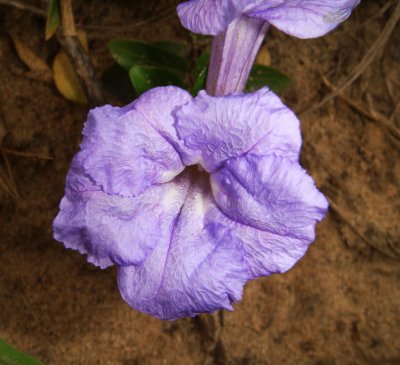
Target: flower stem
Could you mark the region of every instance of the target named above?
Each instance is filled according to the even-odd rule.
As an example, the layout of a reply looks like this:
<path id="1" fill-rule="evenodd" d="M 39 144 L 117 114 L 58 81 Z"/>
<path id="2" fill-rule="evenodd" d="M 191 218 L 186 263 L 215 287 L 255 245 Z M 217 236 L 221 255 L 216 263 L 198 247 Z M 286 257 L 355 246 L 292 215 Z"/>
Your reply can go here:
<path id="1" fill-rule="evenodd" d="M 269 27 L 269 23 L 262 20 L 250 18 L 243 15 L 236 18 L 229 26 L 226 31 L 216 36 L 213 41 L 212 46 L 211 58 L 207 80 L 207 93 L 214 96 L 222 96 L 234 92 L 241 92 L 244 88 L 259 48 Z"/>

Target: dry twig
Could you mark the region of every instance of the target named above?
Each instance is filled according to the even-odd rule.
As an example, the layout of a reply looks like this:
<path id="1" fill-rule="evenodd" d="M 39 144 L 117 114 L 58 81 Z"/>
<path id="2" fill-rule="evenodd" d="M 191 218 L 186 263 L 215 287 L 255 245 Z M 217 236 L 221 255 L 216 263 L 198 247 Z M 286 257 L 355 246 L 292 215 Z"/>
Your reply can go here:
<path id="1" fill-rule="evenodd" d="M 0 171 L 0 188 L 2 188 L 7 194 L 11 196 L 15 199 L 18 199 L 18 194 L 12 186 L 12 184 L 9 177 L 7 175 L 1 168 Z"/>
<path id="2" fill-rule="evenodd" d="M 173 7 L 163 11 L 158 14 L 138 22 L 132 24 L 124 25 L 106 26 L 108 25 L 97 25 L 75 24 L 76 27 L 89 31 L 106 31 L 106 34 L 92 34 L 96 38 L 108 38 L 117 34 L 132 30 L 145 25 L 149 23 L 161 20 L 166 19 L 175 14 L 175 7 Z M 0 0 L 0 5 L 5 5 L 17 8 L 24 11 L 30 12 L 45 18 L 47 17 L 47 12 L 40 8 L 27 4 L 23 1 L 19 0 Z"/>
<path id="3" fill-rule="evenodd" d="M 78 36 L 65 36 L 58 32 L 57 33 L 57 38 L 61 45 L 68 55 L 77 72 L 78 76 L 82 82 L 82 85 L 92 105 L 96 106 L 105 104 L 105 100 L 101 89 L 101 85 L 95 74 L 92 63 L 87 53 L 80 42 Z"/>
<path id="4" fill-rule="evenodd" d="M 27 11 L 40 16 L 42 17 L 46 17 L 47 15 L 46 11 L 42 9 L 36 7 L 29 4 L 27 4 L 23 1 L 17 0 L 0 0 L 0 4 L 5 5 L 11 6 L 17 8 L 21 10 Z"/>
<path id="5" fill-rule="evenodd" d="M 100 83 L 96 76 L 92 63 L 88 54 L 82 45 L 76 34 L 76 30 L 72 11 L 71 0 L 60 0 L 60 6 L 62 22 L 62 32 L 57 31 L 57 38 L 61 45 L 67 53 L 72 63 L 75 67 L 78 75 L 82 82 L 86 94 L 93 105 L 101 105 L 105 104 L 105 100 Z"/>
<path id="6" fill-rule="evenodd" d="M 7 155 L 13 155 L 23 157 L 40 159 L 47 160 L 52 160 L 52 158 L 48 156 L 43 155 L 34 153 L 24 152 L 14 150 L 4 147 L 0 147 L 0 150 L 2 155 L 6 170 L 0 169 L 0 186 L 6 193 L 10 195 L 15 199 L 19 199 L 20 197 L 15 180 L 13 174 L 11 164 L 9 160 Z"/>
<path id="7" fill-rule="evenodd" d="M 369 24 L 373 21 L 377 19 L 381 16 L 389 9 L 392 4 L 393 1 L 387 1 L 387 3 L 383 6 L 382 6 L 380 10 L 374 14 L 365 21 L 362 23 L 355 26 L 350 29 L 343 31 L 343 34 L 352 33 L 363 27 L 364 27 Z"/>
<path id="8" fill-rule="evenodd" d="M 18 156 L 32 158 L 40 159 L 45 160 L 53 160 L 53 158 L 49 156 L 33 153 L 27 152 L 23 152 L 10 149 L 3 147 L 1 147 L 1 149 L 4 153 Z"/>
<path id="9" fill-rule="evenodd" d="M 368 118 L 374 121 L 382 126 L 395 137 L 400 141 L 400 132 L 398 128 L 392 124 L 390 120 L 380 113 L 371 107 L 366 106 L 362 102 L 356 101 L 347 96 L 342 91 L 337 94 L 338 98 L 339 97 L 353 108 Z M 327 87 L 332 90 L 334 94 L 338 89 L 325 77 L 321 76 L 322 80 Z"/>
<path id="10" fill-rule="evenodd" d="M 329 210 L 335 213 L 353 232 L 357 236 L 369 246 L 377 251 L 381 254 L 397 260 L 399 257 L 399 253 L 395 250 L 391 248 L 390 251 L 382 249 L 380 245 L 370 239 L 356 228 L 356 224 L 343 212 L 342 208 L 338 206 L 333 198 L 325 191 L 324 193 L 328 199 L 329 203 Z M 304 146 L 304 150 L 307 151 L 309 150 L 313 157 L 324 170 L 332 181 L 338 181 L 336 174 L 331 171 L 330 165 L 320 156 L 322 156 L 312 144 L 308 144 Z M 337 192 L 342 196 L 350 198 L 346 192 L 340 188 L 335 188 L 336 192 Z M 337 186 L 342 186 L 339 181 Z"/>
<path id="11" fill-rule="evenodd" d="M 351 221 L 342 211 L 335 203 L 332 199 L 329 199 L 330 209 L 340 217 L 340 219 L 346 223 L 354 233 L 370 247 L 374 249 L 383 255 L 391 258 L 397 260 L 398 258 L 398 254 L 395 250 L 393 253 L 393 250 L 390 252 L 386 250 L 381 249 L 380 245 L 372 241 L 365 235 L 359 231 Z"/>
<path id="12" fill-rule="evenodd" d="M 372 62 L 377 54 L 383 49 L 400 18 L 400 0 L 396 6 L 390 18 L 387 22 L 383 30 L 378 37 L 374 43 L 367 52 L 359 64 L 355 68 L 346 80 L 336 87 L 336 90 L 332 92 L 326 96 L 318 103 L 299 112 L 299 114 L 304 115 L 309 113 L 318 109 L 337 96 L 345 89 L 355 81 L 365 70 Z"/>
<path id="13" fill-rule="evenodd" d="M 223 311 L 218 311 L 210 315 L 199 316 L 192 319 L 194 324 L 198 330 L 201 337 L 201 344 L 204 354 L 203 365 L 212 365 L 218 363 L 224 363 L 225 353 L 224 347 L 222 341 L 223 317 Z"/>

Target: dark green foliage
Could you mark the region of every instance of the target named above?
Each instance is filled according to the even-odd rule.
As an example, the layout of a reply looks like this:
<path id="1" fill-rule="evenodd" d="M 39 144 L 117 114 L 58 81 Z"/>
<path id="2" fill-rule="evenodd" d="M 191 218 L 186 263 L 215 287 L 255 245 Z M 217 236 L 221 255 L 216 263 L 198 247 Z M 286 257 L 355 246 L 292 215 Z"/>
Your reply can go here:
<path id="1" fill-rule="evenodd" d="M 117 64 L 112 65 L 103 75 L 103 81 L 107 90 L 123 103 L 128 103 L 135 97 L 154 87 L 160 86 L 173 85 L 188 89 L 194 97 L 200 90 L 205 89 L 210 57 L 210 52 L 203 52 L 195 61 L 189 72 L 187 59 L 189 55 L 189 50 L 187 46 L 181 43 L 161 41 L 148 43 L 134 40 L 119 39 L 111 41 L 108 47 Z M 280 92 L 286 89 L 290 84 L 289 77 L 277 70 L 269 66 L 255 65 L 252 70 L 247 85 L 246 91 L 254 91 L 266 86 L 275 92 Z"/>
<path id="2" fill-rule="evenodd" d="M 2 340 L 0 340 L 0 365 L 42 365 L 40 362 L 29 356 L 17 350 Z"/>
<path id="3" fill-rule="evenodd" d="M 246 91 L 254 91 L 259 89 L 265 86 L 269 87 L 272 91 L 276 92 L 280 92 L 284 90 L 289 86 L 291 81 L 289 77 L 276 69 L 269 66 L 258 65 L 254 65 L 251 71 L 247 84 Z"/>

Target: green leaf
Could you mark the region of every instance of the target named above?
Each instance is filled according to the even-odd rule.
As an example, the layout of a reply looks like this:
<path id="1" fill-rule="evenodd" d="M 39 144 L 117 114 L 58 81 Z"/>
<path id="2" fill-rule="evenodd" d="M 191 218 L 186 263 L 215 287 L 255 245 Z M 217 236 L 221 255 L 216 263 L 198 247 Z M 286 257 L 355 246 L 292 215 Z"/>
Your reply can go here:
<path id="1" fill-rule="evenodd" d="M 129 72 L 130 78 L 133 85 L 138 95 L 139 95 L 150 89 L 158 86 L 175 85 L 183 88 L 183 80 L 179 74 L 171 70 L 159 67 L 149 66 L 142 66 L 138 65 L 132 67 Z"/>
<path id="2" fill-rule="evenodd" d="M 60 23 L 59 0 L 50 0 L 48 9 L 48 13 L 46 22 L 45 39 L 48 40 L 53 36 L 60 24 Z"/>
<path id="3" fill-rule="evenodd" d="M 195 80 L 194 84 L 191 90 L 191 95 L 196 96 L 200 90 L 205 89 L 207 76 L 208 72 L 208 66 L 210 59 L 210 52 L 206 51 L 201 54 L 197 59 L 193 68 L 193 73 L 197 76 Z"/>
<path id="4" fill-rule="evenodd" d="M 136 97 L 136 93 L 130 80 L 129 73 L 126 69 L 119 65 L 115 63 L 103 72 L 102 79 L 103 84 L 106 90 L 122 103 L 126 104 L 132 101 Z"/>
<path id="5" fill-rule="evenodd" d="M 281 72 L 269 66 L 255 65 L 252 69 L 247 83 L 246 90 L 249 91 L 254 91 L 259 89 L 267 85 L 271 90 L 275 92 L 279 92 L 284 90 L 290 85 L 291 81 L 289 77 Z"/>
<path id="6" fill-rule="evenodd" d="M 206 51 L 207 52 L 203 52 L 197 59 L 194 66 L 193 71 L 196 75 L 200 73 L 206 68 L 207 68 L 210 60 L 210 52 Z"/>
<path id="7" fill-rule="evenodd" d="M 0 340 L 0 364 L 3 365 L 42 365 L 40 362 L 29 356 L 17 350 L 2 340 Z"/>
<path id="8" fill-rule="evenodd" d="M 189 53 L 189 49 L 187 45 L 182 43 L 166 41 L 158 41 L 156 42 L 152 42 L 152 44 L 178 56 L 183 58 L 187 57 Z"/>
<path id="9" fill-rule="evenodd" d="M 199 74 L 196 79 L 194 85 L 191 90 L 191 94 L 194 96 L 196 96 L 200 90 L 205 89 L 206 85 L 206 81 L 208 72 L 208 68 L 207 66 L 203 68 L 203 69 Z"/>
<path id="10" fill-rule="evenodd" d="M 165 68 L 170 68 L 182 73 L 186 71 L 187 67 L 187 61 L 183 58 L 170 51 L 169 51 L 164 48 L 148 43 L 132 40 L 125 40 L 112 40 L 108 46 L 112 55 L 118 64 L 128 69 L 135 65 L 152 66 L 162 66 Z"/>

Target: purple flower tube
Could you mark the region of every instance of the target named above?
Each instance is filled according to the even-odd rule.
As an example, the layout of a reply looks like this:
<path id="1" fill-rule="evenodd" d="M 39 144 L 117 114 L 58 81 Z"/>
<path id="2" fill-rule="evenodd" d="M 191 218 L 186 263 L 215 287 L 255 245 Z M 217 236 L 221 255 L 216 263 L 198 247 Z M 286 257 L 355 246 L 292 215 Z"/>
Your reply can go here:
<path id="1" fill-rule="evenodd" d="M 243 90 L 246 84 L 250 72 L 259 48 L 263 40 L 269 24 L 263 20 L 253 19 L 243 16 L 236 17 L 226 30 L 215 37 L 212 44 L 211 58 L 208 73 L 206 90 L 210 95 L 221 96 L 234 92 L 238 92 Z"/>
<path id="2" fill-rule="evenodd" d="M 349 16 L 354 8 L 361 0 L 338 0 L 334 1 L 326 0 L 191 0 L 177 6 L 178 14 L 183 25 L 190 30 L 197 33 L 215 36 L 212 47 L 212 52 L 207 83 L 207 90 L 210 95 L 224 95 L 234 92 L 239 92 L 243 90 L 255 58 L 269 25 L 273 25 L 287 34 L 303 39 L 319 37 L 331 31 Z"/>

